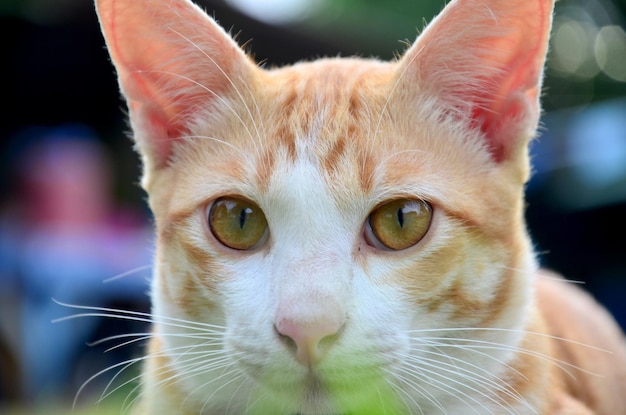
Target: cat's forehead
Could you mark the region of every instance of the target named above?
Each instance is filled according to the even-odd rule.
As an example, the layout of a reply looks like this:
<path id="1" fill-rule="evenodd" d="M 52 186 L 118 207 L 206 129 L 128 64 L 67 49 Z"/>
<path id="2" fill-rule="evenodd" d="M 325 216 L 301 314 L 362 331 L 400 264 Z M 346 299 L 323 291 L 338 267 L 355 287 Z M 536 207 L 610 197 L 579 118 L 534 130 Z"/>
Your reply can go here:
<path id="1" fill-rule="evenodd" d="M 302 95 L 313 96 L 326 94 L 330 96 L 344 96 L 349 95 L 359 90 L 384 87 L 393 78 L 397 63 L 357 57 L 347 58 L 336 57 L 338 58 L 322 58 L 310 61 L 305 61 L 282 67 L 269 69 L 258 73 L 264 83 L 261 88 L 267 93 L 274 87 L 283 90 L 297 89 Z"/>
<path id="2" fill-rule="evenodd" d="M 335 138 L 344 137 L 359 128 L 369 127 L 373 120 L 385 116 L 385 103 L 388 103 L 393 87 L 393 64 L 361 59 L 323 59 L 316 61 L 298 64 L 277 70 L 265 72 L 256 86 L 254 98 L 265 112 L 262 122 L 268 119 L 273 120 L 281 132 L 292 132 L 294 136 L 283 137 L 279 134 L 264 138 L 271 142 L 273 138 L 283 138 L 303 140 L 317 140 L 322 147 Z"/>
<path id="3" fill-rule="evenodd" d="M 375 61 L 352 59 L 326 59 L 264 72 L 262 77 L 243 87 L 235 87 L 214 120 L 199 123 L 191 136 L 206 136 L 214 139 L 185 144 L 183 150 L 191 154 L 205 153 L 210 157 L 196 161 L 210 169 L 215 168 L 224 170 L 242 182 L 252 181 L 261 189 L 268 189 L 272 177 L 279 171 L 283 174 L 302 162 L 314 165 L 323 176 L 331 176 L 337 184 L 350 179 L 350 185 L 366 190 L 370 188 L 374 154 L 383 154 L 384 129 L 389 113 L 385 104 L 390 96 L 391 65 Z"/>
<path id="4" fill-rule="evenodd" d="M 359 192 L 363 194 L 386 193 L 375 197 L 391 197 L 387 194 L 389 188 L 402 189 L 405 185 L 407 193 L 415 193 L 415 189 L 409 187 L 417 182 L 432 182 L 439 179 L 431 176 L 438 168 L 432 163 L 441 162 L 440 171 L 450 159 L 462 159 L 470 165 L 477 152 L 459 144 L 467 141 L 466 133 L 442 123 L 437 114 L 436 105 L 429 105 L 428 97 L 409 100 L 404 99 L 404 91 L 398 88 L 398 74 L 394 63 L 352 58 L 348 59 L 322 59 L 269 72 L 255 99 L 264 112 L 259 121 L 264 134 L 261 140 L 263 149 L 257 153 L 255 167 L 257 183 L 265 189 L 278 169 L 282 174 L 292 166 L 302 162 L 311 163 L 333 192 Z M 477 164 L 485 165 L 485 157 L 478 157 Z M 451 171 L 468 165 L 459 164 L 447 170 Z"/>

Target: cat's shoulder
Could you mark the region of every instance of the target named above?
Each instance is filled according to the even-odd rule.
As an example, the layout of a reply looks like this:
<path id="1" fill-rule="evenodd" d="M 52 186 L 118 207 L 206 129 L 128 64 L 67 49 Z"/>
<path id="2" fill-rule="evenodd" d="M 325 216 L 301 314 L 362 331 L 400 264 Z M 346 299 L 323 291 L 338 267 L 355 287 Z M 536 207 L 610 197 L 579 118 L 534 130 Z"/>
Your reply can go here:
<path id="1" fill-rule="evenodd" d="M 560 275 L 541 268 L 537 273 L 536 284 L 537 300 L 544 317 L 550 322 L 557 320 L 568 321 L 575 318 L 577 327 L 582 326 L 591 331 L 601 331 L 612 336 L 624 337 L 619 327 L 611 317 L 607 310 L 601 305 L 589 294 L 575 282 L 567 280 Z M 565 310 L 570 311 L 565 314 Z"/>
<path id="2" fill-rule="evenodd" d="M 611 317 L 608 311 L 589 294 L 574 283 L 546 270 L 541 270 L 537 272 L 536 285 L 537 304 L 553 341 L 554 358 L 566 363 L 567 367 L 572 369 L 569 375 L 563 371 L 559 371 L 568 391 L 574 396 L 581 397 L 585 403 L 599 413 L 626 413 L 626 402 L 623 398 L 626 394 L 626 338 L 620 327 Z"/>

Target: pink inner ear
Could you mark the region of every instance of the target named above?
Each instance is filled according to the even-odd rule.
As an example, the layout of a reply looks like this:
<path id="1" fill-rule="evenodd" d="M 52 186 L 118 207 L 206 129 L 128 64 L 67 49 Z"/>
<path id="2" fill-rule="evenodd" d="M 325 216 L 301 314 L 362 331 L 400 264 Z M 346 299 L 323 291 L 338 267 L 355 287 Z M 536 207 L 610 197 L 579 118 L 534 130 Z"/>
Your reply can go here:
<path id="1" fill-rule="evenodd" d="M 146 72 L 138 71 L 127 75 L 128 79 L 122 80 L 122 69 L 120 69 L 120 80 L 125 87 L 125 92 L 135 132 L 140 145 L 145 147 L 160 165 L 165 165 L 171 154 L 173 142 L 183 134 L 184 126 L 181 119 L 175 120 L 177 107 L 167 100 L 163 92 L 156 89 L 156 77 Z"/>
<path id="2" fill-rule="evenodd" d="M 151 107 L 145 106 L 142 108 L 137 108 L 133 110 L 139 120 L 133 128 L 140 128 L 144 133 L 140 136 L 136 137 L 140 145 L 146 146 L 159 167 L 165 166 L 171 155 L 174 141 L 181 137 L 181 130 L 171 130 L 175 125 L 168 121 L 168 119 L 157 107 Z M 150 140 L 147 143 L 143 140 Z"/>
<path id="3" fill-rule="evenodd" d="M 551 22 L 552 0 L 456 0 L 449 3 L 444 10 L 427 28 L 403 58 L 403 64 L 415 66 L 407 68 L 407 72 L 416 72 L 420 84 L 430 90 L 454 108 L 468 108 L 471 112 L 471 125 L 482 131 L 495 160 L 500 162 L 509 158 L 526 144 L 536 127 L 539 113 L 538 93 L 541 87 L 541 77 Z"/>
<path id="4" fill-rule="evenodd" d="M 475 125 L 479 127 L 489 141 L 491 150 L 495 160 L 499 163 L 506 158 L 511 141 L 525 137 L 512 137 L 508 134 L 525 134 L 520 129 L 518 124 L 526 122 L 525 117 L 538 117 L 539 110 L 538 93 L 541 83 L 541 77 L 547 41 L 547 33 L 538 33 L 535 39 L 538 43 L 527 48 L 521 46 L 517 48 L 518 54 L 513 56 L 513 61 L 503 68 L 503 75 L 497 83 L 498 88 L 488 96 L 482 97 L 479 101 L 487 104 L 483 106 L 477 104 L 472 115 Z M 526 42 L 531 39 L 521 39 Z"/>
<path id="5" fill-rule="evenodd" d="M 508 156 L 514 141 L 529 137 L 515 136 L 527 134 L 524 130 L 524 124 L 529 122 L 528 117 L 537 117 L 538 110 L 537 95 L 538 87 L 524 91 L 515 90 L 504 95 L 507 98 L 487 108 L 476 105 L 472 114 L 473 126 L 478 128 L 484 133 L 495 161 L 500 163 Z"/>
<path id="6" fill-rule="evenodd" d="M 479 128 L 484 134 L 489 144 L 489 148 L 495 161 L 500 162 L 506 159 L 509 154 L 511 140 L 516 138 L 509 135 L 517 132 L 523 135 L 523 131 L 506 131 L 507 123 L 517 121 L 525 117 L 529 109 L 527 103 L 522 99 L 511 99 L 506 103 L 506 107 L 501 107 L 499 113 L 495 113 L 478 107 L 473 111 L 473 124 Z"/>
<path id="7" fill-rule="evenodd" d="M 171 154 L 173 141 L 186 131 L 188 123 L 202 111 L 209 110 L 217 98 L 231 88 L 230 79 L 242 79 L 252 65 L 237 44 L 210 18 L 199 8 L 188 0 L 97 0 L 98 14 L 112 59 L 116 67 L 121 88 L 127 100 L 134 132 L 140 149 L 155 166 L 165 166 Z"/>

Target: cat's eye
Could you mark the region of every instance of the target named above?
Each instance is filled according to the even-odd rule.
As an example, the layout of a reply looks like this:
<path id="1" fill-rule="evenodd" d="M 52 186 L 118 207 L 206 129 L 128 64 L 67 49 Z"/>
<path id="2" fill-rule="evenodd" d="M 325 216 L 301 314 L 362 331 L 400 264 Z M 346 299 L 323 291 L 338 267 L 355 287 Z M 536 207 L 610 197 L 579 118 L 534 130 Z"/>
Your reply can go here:
<path id="1" fill-rule="evenodd" d="M 398 199 L 385 203 L 377 208 L 370 214 L 366 228 L 365 238 L 368 243 L 374 247 L 387 249 L 396 251 L 405 249 L 415 245 L 425 236 L 430 226 L 432 215 L 432 208 L 427 202 L 419 200 L 409 199 Z"/>
<path id="2" fill-rule="evenodd" d="M 212 204 L 208 213 L 208 221 L 211 232 L 219 242 L 228 247 L 237 250 L 247 250 L 256 248 L 263 244 L 267 238 L 268 234 L 268 226 L 266 218 L 263 212 L 257 205 L 250 201 L 243 199 L 232 197 L 223 197 L 218 199 Z"/>

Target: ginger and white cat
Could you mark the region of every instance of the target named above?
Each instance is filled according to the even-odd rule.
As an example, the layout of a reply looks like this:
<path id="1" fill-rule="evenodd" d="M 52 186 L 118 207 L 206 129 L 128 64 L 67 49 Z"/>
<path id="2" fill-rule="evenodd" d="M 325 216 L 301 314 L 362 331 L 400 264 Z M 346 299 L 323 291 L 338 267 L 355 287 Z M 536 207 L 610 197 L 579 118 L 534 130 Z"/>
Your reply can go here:
<path id="1" fill-rule="evenodd" d="M 626 344 L 622 333 L 607 313 L 587 295 L 554 276 L 538 270 L 523 219 L 524 186 L 529 176 L 528 142 L 534 137 L 540 112 L 539 98 L 553 5 L 549 0 L 452 0 L 396 63 L 364 59 L 323 59 L 270 70 L 259 68 L 211 18 L 188 0 L 96 0 L 99 19 L 129 109 L 134 138 L 144 163 L 143 181 L 156 222 L 157 246 L 152 294 L 154 327 L 145 359 L 137 414 L 420 414 L 626 414 Z"/>

